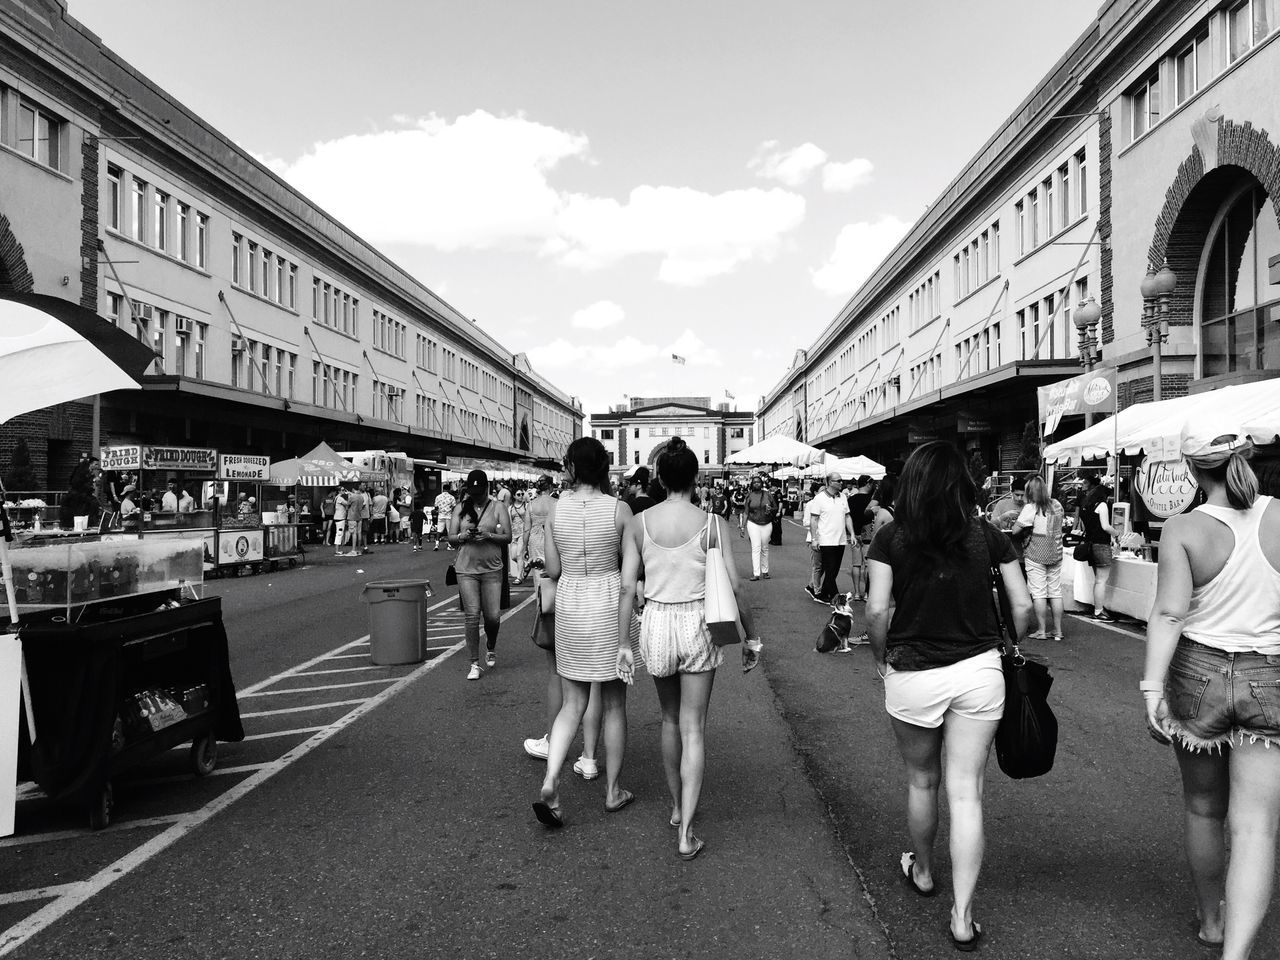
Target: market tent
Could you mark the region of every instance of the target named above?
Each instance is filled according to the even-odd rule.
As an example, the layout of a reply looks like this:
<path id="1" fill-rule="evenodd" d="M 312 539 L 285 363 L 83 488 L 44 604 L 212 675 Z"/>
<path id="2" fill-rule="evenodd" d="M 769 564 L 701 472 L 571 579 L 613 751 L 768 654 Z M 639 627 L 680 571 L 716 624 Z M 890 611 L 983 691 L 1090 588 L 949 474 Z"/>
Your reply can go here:
<path id="1" fill-rule="evenodd" d="M 726 457 L 725 464 L 746 466 L 757 465 L 790 464 L 797 466 L 803 466 L 822 459 L 825 455 L 824 451 L 779 433 Z"/>
<path id="2" fill-rule="evenodd" d="M 806 467 L 800 476 L 810 479 L 822 479 L 834 472 L 846 481 L 865 475 L 873 479 L 882 479 L 887 472 L 884 466 L 869 458 L 861 455 L 845 458 L 840 458 L 829 455 L 825 460 Z"/>
<path id="3" fill-rule="evenodd" d="M 1258 444 L 1273 443 L 1280 434 L 1280 380 L 1273 379 L 1225 387 L 1211 392 L 1134 405 L 1121 410 L 1117 417 L 1096 423 L 1082 432 L 1046 447 L 1044 457 L 1050 462 L 1079 464 L 1082 460 L 1098 459 L 1113 455 L 1117 449 L 1127 454 L 1145 453 L 1158 459 L 1178 459 L 1184 444 L 1190 440 L 1206 441 L 1220 435 L 1233 434 L 1251 439 Z"/>
<path id="4" fill-rule="evenodd" d="M 387 479 L 385 472 L 363 469 L 342 458 L 326 442 L 321 442 L 317 447 L 302 457 L 277 462 L 270 467 L 268 483 L 275 486 L 290 486 L 296 484 L 307 486 L 332 486 L 345 482 L 372 482 Z"/>
<path id="5" fill-rule="evenodd" d="M 795 479 L 802 476 L 802 471 L 798 468 L 794 466 L 786 466 L 770 474 L 771 478 L 781 480 Z"/>

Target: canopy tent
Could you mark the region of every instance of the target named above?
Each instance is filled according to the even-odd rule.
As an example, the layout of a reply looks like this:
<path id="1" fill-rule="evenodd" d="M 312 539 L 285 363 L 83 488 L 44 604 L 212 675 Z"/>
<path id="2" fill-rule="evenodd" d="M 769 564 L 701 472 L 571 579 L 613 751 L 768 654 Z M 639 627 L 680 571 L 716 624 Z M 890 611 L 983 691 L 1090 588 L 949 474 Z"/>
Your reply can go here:
<path id="1" fill-rule="evenodd" d="M 359 467 L 341 457 L 326 442 L 321 442 L 318 446 L 302 457 L 281 461 L 271 465 L 267 482 L 274 486 L 291 486 L 295 484 L 306 486 L 332 486 L 346 482 L 375 482 L 388 480 L 386 472 L 367 470 Z"/>
<path id="2" fill-rule="evenodd" d="M 867 457 L 861 455 L 845 458 L 840 458 L 829 455 L 825 460 L 806 467 L 801 474 L 806 479 L 822 479 L 833 473 L 838 474 L 843 480 L 851 480 L 864 475 L 874 479 L 882 479 L 886 473 L 885 467 Z"/>
<path id="3" fill-rule="evenodd" d="M 725 464 L 742 466 L 786 464 L 797 466 L 804 466 L 822 459 L 825 455 L 824 451 L 779 433 L 726 457 Z"/>
<path id="4" fill-rule="evenodd" d="M 787 466 L 770 473 L 771 479 L 786 480 L 799 478 L 802 474 L 800 468 L 793 466 Z"/>
<path id="5" fill-rule="evenodd" d="M 1210 440 L 1217 436 L 1231 434 L 1252 439 L 1256 444 L 1270 444 L 1280 436 L 1280 380 L 1273 379 L 1225 387 L 1210 392 L 1154 402 L 1135 404 L 1120 411 L 1116 417 L 1099 422 L 1077 434 L 1047 446 L 1044 455 L 1047 462 L 1079 464 L 1082 460 L 1099 459 L 1113 455 L 1117 449 L 1126 454 L 1144 453 L 1158 460 L 1174 460 L 1179 458 L 1185 446 Z"/>

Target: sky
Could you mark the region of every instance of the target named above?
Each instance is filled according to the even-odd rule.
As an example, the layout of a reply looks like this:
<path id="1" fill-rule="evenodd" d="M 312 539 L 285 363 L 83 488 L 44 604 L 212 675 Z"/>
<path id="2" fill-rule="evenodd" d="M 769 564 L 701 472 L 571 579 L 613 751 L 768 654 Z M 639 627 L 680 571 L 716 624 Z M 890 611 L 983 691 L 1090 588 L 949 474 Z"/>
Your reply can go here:
<path id="1" fill-rule="evenodd" d="M 361 0 L 220 0 L 69 0 L 69 11 L 128 62 L 415 276 L 566 392 L 580 398 L 588 415 L 635 396 L 705 396 L 753 411 L 903 234 L 1092 20 L 1101 0 L 927 0 L 921 4 L 856 0 L 635 0 Z"/>

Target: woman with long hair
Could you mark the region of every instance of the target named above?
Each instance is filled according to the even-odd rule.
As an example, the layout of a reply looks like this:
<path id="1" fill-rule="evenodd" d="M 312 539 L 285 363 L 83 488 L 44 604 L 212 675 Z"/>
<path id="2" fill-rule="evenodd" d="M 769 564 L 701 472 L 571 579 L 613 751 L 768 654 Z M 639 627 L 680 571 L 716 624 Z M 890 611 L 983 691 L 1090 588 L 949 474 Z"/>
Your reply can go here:
<path id="1" fill-rule="evenodd" d="M 496 667 L 496 644 L 500 627 L 502 586 L 504 575 L 503 548 L 511 539 L 511 523 L 506 506 L 489 496 L 489 485 L 485 471 L 477 469 L 468 474 L 463 498 L 454 507 L 448 526 L 448 542 L 458 548 L 458 556 L 454 564 L 464 616 L 464 629 L 470 662 L 467 680 L 480 680 L 484 670 Z M 486 653 L 484 667 L 480 664 L 479 641 L 481 615 L 486 636 Z"/>
<path id="2" fill-rule="evenodd" d="M 1024 551 L 1024 563 L 1038 629 L 1030 639 L 1062 641 L 1063 637 L 1063 607 L 1061 577 L 1062 550 L 1061 543 L 1064 509 L 1060 502 L 1050 496 L 1048 485 L 1042 476 L 1033 475 L 1026 482 L 1026 503 L 1013 525 L 1014 536 L 1023 531 L 1030 531 Z M 1047 633 L 1047 611 L 1052 613 L 1053 633 Z"/>
<path id="3" fill-rule="evenodd" d="M 667 493 L 666 499 L 632 520 L 624 541 L 622 584 L 617 611 L 617 630 L 623 633 L 631 622 L 641 570 L 644 574 L 644 594 L 639 643 L 640 651 L 658 693 L 662 718 L 662 756 L 672 804 L 670 824 L 678 830 L 677 852 L 681 859 L 693 860 L 705 845 L 692 831 L 705 771 L 705 723 L 715 672 L 723 662 L 723 650 L 712 643 L 704 615 L 706 554 L 709 545 L 718 545 L 728 554 L 727 525 L 722 517 L 706 513 L 692 503 L 698 471 L 697 455 L 679 438 L 671 439 L 657 461 L 657 472 Z M 744 670 L 755 666 L 761 645 L 733 563 L 726 564 L 748 640 L 743 646 Z M 626 644 L 617 651 L 617 675 L 630 684 L 634 677 L 634 654 Z"/>
<path id="4" fill-rule="evenodd" d="M 512 541 L 509 553 L 509 574 L 511 585 L 517 585 L 522 583 L 525 575 L 527 559 L 526 554 L 526 538 L 528 526 L 528 510 L 524 490 L 519 490 L 514 493 L 510 508 Z"/>
<path id="5" fill-rule="evenodd" d="M 918 447 L 905 464 L 895 495 L 895 516 L 876 533 L 869 552 L 868 632 L 877 669 L 885 683 L 885 706 L 908 774 L 907 817 L 912 849 L 902 854 L 900 866 L 905 881 L 919 896 L 935 896 L 934 845 L 938 827 L 938 788 L 945 774 L 949 809 L 953 904 L 948 931 L 955 947 L 966 952 L 975 949 L 983 931 L 973 914 L 973 901 L 984 851 L 982 802 L 985 767 L 1004 706 L 1005 686 L 998 652 L 1002 642 L 990 573 L 996 564 L 1010 599 L 1018 637 L 1026 636 L 1032 605 L 1009 538 L 976 516 L 977 492 L 962 454 L 952 445 L 938 440 Z"/>
<path id="6" fill-rule="evenodd" d="M 626 686 L 618 679 L 617 664 L 620 635 L 627 643 L 628 631 L 619 632 L 616 613 L 619 603 L 621 543 L 631 512 L 625 504 L 608 493 L 609 456 L 602 444 L 593 437 L 575 439 L 566 452 L 565 465 L 570 485 L 546 521 L 544 576 L 556 582 L 555 607 L 555 652 L 557 672 L 562 681 L 563 703 L 550 732 L 546 771 L 539 800 L 532 805 L 539 822 L 553 829 L 564 825 L 557 788 L 568 751 L 588 706 L 592 684 L 599 683 L 606 765 L 605 811 L 618 812 L 634 800 L 634 794 L 618 785 L 626 743 Z"/>
<path id="7" fill-rule="evenodd" d="M 1253 443 L 1242 438 L 1190 431 L 1181 448 L 1207 503 L 1166 521 L 1161 536 L 1157 592 L 1148 626 L 1145 670 L 1139 687 L 1145 699 L 1148 730 L 1160 743 L 1172 742 L 1183 780 L 1186 844 L 1199 921 L 1198 940 L 1205 946 L 1222 946 L 1224 960 L 1248 958 L 1271 899 L 1280 811 L 1280 748 L 1280 709 L 1280 507 L 1272 497 L 1259 495 L 1257 478 L 1249 465 Z"/>

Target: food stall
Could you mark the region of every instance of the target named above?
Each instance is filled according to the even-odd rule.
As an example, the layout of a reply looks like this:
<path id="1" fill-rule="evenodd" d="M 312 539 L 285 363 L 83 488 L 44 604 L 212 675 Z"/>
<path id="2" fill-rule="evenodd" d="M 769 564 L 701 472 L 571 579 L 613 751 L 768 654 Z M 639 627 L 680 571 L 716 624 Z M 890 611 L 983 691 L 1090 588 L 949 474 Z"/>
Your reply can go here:
<path id="1" fill-rule="evenodd" d="M 1192 508 L 1202 497 L 1180 450 L 1190 431 L 1250 438 L 1259 448 L 1253 465 L 1262 482 L 1263 494 L 1280 494 L 1280 449 L 1274 445 L 1280 434 L 1280 380 L 1264 380 L 1156 402 L 1134 404 L 1110 418 L 1045 448 L 1044 457 L 1049 464 L 1078 464 L 1109 459 L 1112 477 L 1130 474 L 1131 480 L 1119 490 L 1113 510 L 1117 550 L 1105 593 L 1106 608 L 1144 621 L 1148 618 L 1154 602 L 1160 530 L 1167 519 Z M 1072 583 L 1077 602 L 1092 604 L 1092 572 L 1087 564 L 1073 560 L 1070 547 L 1064 549 L 1063 583 Z"/>
<path id="2" fill-rule="evenodd" d="M 218 451 L 208 448 L 131 444 L 103 446 L 99 452 L 103 472 L 136 474 L 139 499 L 145 492 L 154 490 L 150 510 L 145 510 L 135 517 L 116 517 L 113 526 L 133 532 L 190 531 L 213 527 L 212 511 L 202 509 L 197 494 L 201 484 L 214 476 Z M 162 510 L 161 506 L 165 485 L 171 480 L 176 482 L 179 492 L 186 489 L 196 501 L 195 509 L 186 512 Z"/>
<path id="3" fill-rule="evenodd" d="M 343 458 L 326 443 L 322 442 L 304 456 L 276 462 L 270 466 L 267 484 L 276 487 L 296 487 L 313 488 L 332 487 L 347 483 L 387 483 L 388 475 L 385 471 L 365 469 Z M 316 516 L 320 514 L 319 506 L 314 507 Z M 294 524 L 295 532 L 304 525 Z"/>

